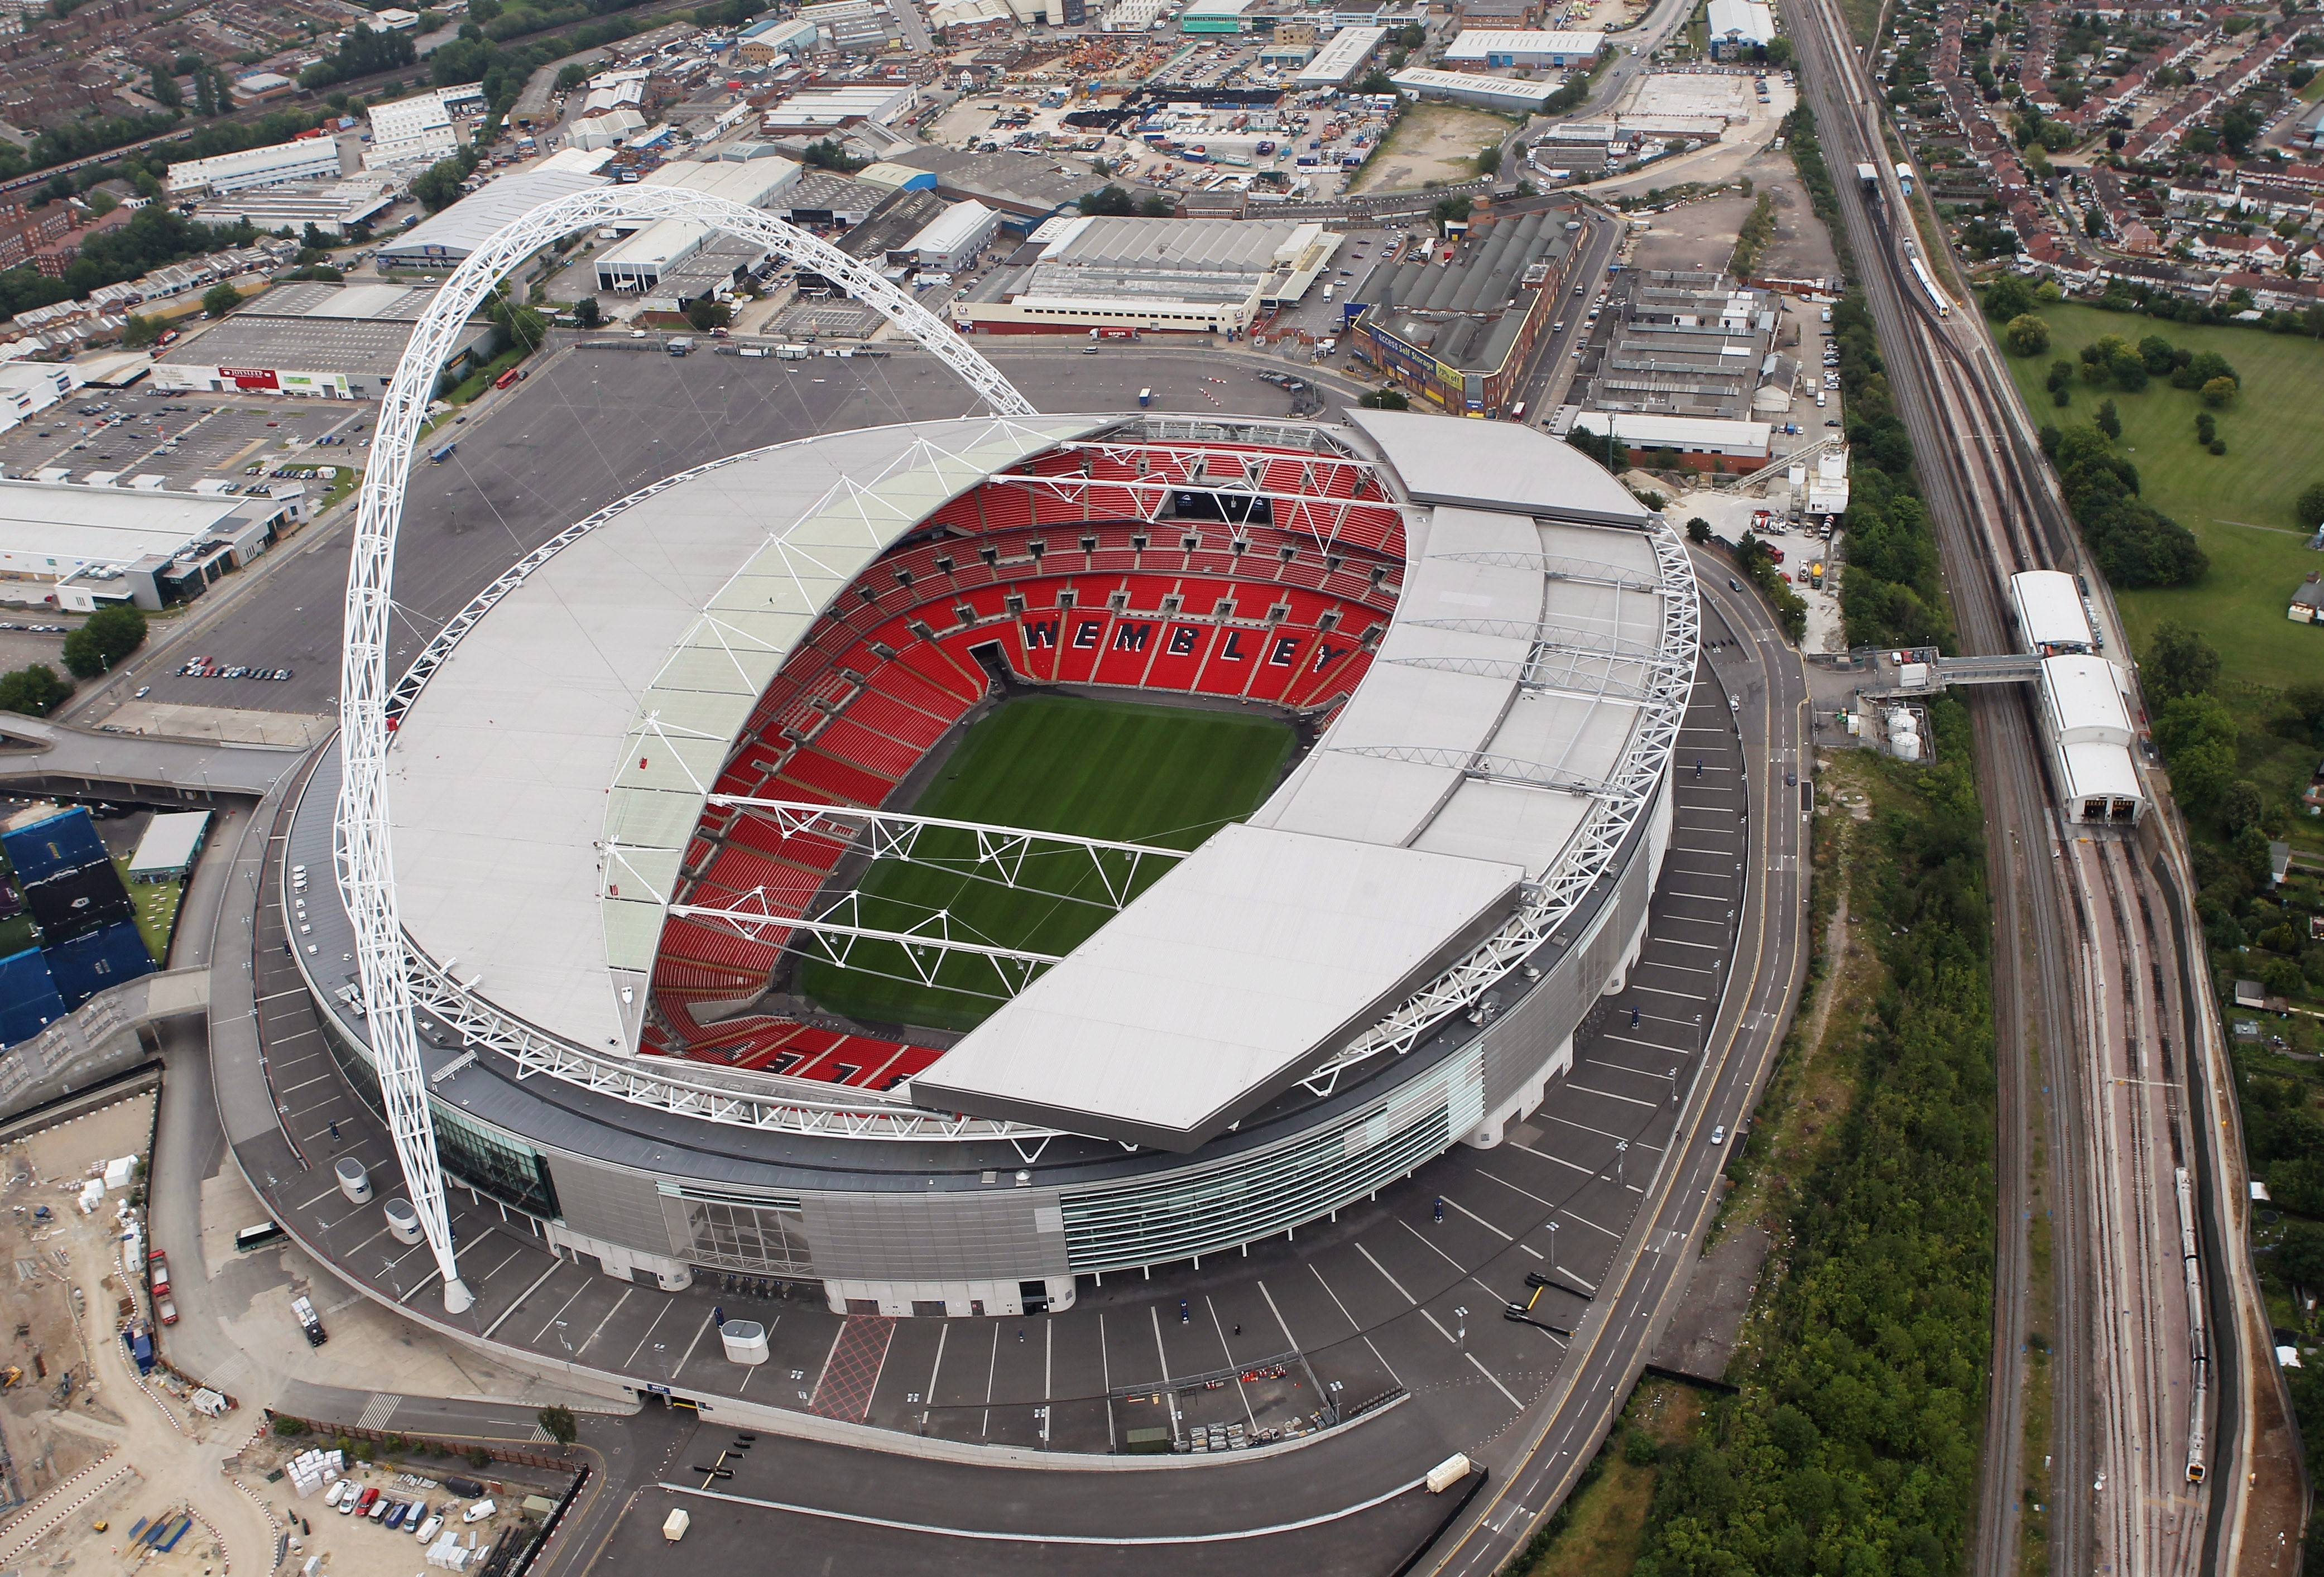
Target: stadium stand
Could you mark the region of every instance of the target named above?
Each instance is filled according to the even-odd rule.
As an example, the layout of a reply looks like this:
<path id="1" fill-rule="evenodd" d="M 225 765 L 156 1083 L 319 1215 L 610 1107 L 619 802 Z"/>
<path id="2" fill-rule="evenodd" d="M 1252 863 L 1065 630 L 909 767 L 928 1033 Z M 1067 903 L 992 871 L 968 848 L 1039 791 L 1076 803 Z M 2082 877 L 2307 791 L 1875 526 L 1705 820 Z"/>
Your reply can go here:
<path id="1" fill-rule="evenodd" d="M 1122 449 L 1065 448 L 1037 457 L 1012 477 L 989 479 L 946 503 L 834 600 L 768 687 L 716 781 L 717 793 L 875 808 L 991 691 L 991 659 L 1024 681 L 1242 698 L 1324 718 L 1355 689 L 1395 606 L 1404 564 L 1402 517 L 1360 465 L 1321 456 L 1211 444 Z M 792 935 L 779 921 L 807 912 L 848 848 L 834 835 L 780 832 L 763 813 L 713 806 L 681 865 L 679 900 L 770 916 L 750 935 L 698 918 L 673 918 L 665 925 L 643 1047 L 647 1052 L 839 1084 L 883 1089 L 932 1064 L 940 1050 L 742 1011 L 766 991 Z M 1177 517 L 1153 520 L 1156 483 L 1196 492 L 1191 513 L 1204 512 L 1204 487 L 1303 494 L 1261 501 L 1245 521 Z M 1250 501 L 1233 500 L 1214 512 L 1243 512 Z"/>

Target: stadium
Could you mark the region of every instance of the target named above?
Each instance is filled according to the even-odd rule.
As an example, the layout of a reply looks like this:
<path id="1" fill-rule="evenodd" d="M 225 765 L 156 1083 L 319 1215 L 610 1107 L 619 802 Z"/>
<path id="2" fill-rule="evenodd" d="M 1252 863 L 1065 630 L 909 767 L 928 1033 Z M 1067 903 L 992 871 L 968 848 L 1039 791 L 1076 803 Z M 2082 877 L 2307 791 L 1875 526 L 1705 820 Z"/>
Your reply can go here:
<path id="1" fill-rule="evenodd" d="M 614 1276 L 680 1290 L 704 1271 L 815 1285 L 836 1313 L 965 1317 L 1068 1308 L 1080 1278 L 1215 1255 L 1323 1220 L 1460 1143 L 1489 1147 L 1547 1097 L 1593 1001 L 1623 983 L 1670 836 L 1673 750 L 1697 665 L 1696 588 L 1678 535 L 1578 450 L 1513 424 L 1363 410 L 1316 422 L 1162 414 L 994 415 L 839 432 L 746 453 L 664 480 L 578 522 L 484 590 L 383 697 L 393 884 L 429 1139 L 447 1180 Z M 400 1082 L 377 1071 L 380 993 L 361 971 L 360 882 L 307 881 L 348 861 L 343 752 L 306 783 L 281 851 L 286 927 L 341 1071 L 392 1126 Z"/>

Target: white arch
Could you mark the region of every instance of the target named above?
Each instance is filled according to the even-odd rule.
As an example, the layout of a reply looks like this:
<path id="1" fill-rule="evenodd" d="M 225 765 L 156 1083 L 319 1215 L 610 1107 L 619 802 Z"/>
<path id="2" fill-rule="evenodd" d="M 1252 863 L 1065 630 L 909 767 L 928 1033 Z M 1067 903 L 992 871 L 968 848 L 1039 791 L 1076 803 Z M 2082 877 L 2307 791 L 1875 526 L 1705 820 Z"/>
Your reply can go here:
<path id="1" fill-rule="evenodd" d="M 717 197 L 676 187 L 630 185 L 577 193 L 545 204 L 503 227 L 454 272 L 418 323 L 382 403 L 361 495 L 346 593 L 342 666 L 340 746 L 344 774 L 335 827 L 337 877 L 355 929 L 365 1019 L 392 1132 L 412 1204 L 443 1278 L 447 1312 L 465 1312 L 474 1298 L 458 1277 L 412 1012 L 413 1001 L 394 886 L 386 788 L 388 663 L 393 558 L 409 468 L 439 376 L 470 316 L 504 276 L 540 248 L 576 230 L 618 221 L 683 219 L 761 243 L 789 263 L 812 268 L 887 317 L 960 374 L 999 415 L 1032 415 L 1035 409 L 1000 373 L 945 325 L 862 263 L 773 216 Z"/>

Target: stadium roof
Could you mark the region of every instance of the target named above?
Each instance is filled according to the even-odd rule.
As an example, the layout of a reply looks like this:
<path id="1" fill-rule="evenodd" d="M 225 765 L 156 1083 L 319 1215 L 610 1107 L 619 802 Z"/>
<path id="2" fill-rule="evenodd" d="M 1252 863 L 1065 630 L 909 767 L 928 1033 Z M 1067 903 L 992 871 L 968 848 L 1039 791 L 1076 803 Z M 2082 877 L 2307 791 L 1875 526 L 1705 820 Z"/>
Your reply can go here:
<path id="1" fill-rule="evenodd" d="M 593 530 L 549 559 L 456 645 L 399 728 L 389 762 L 396 877 L 405 929 L 438 964 L 456 958 L 495 1003 L 536 1027 L 592 1049 L 634 1047 L 654 951 L 679 855 L 727 751 L 760 695 L 820 608 L 903 531 L 993 468 L 1090 429 L 1087 419 L 969 420 L 845 432 L 735 456 L 611 516 L 619 529 Z"/>
<path id="2" fill-rule="evenodd" d="M 1440 417 L 1360 411 L 1361 432 L 1326 428 L 1332 444 L 1380 452 L 1379 480 L 1404 507 L 1406 562 L 1396 613 L 1366 679 L 1267 805 L 1197 849 L 897 1094 L 927 1110 L 1047 1124 L 1078 1134 L 1180 1151 L 1195 1150 L 1317 1071 L 1509 917 L 1522 890 L 1588 888 L 1613 859 L 1604 807 L 1638 804 L 1665 761 L 1645 742 L 1644 665 L 1692 670 L 1692 625 L 1672 622 L 1677 561 L 1647 533 L 1648 512 L 1577 451 L 1532 429 Z M 905 532 L 982 478 L 1070 438 L 1142 432 L 1147 417 L 1056 417 L 923 423 L 831 435 L 733 457 L 608 511 L 467 630 L 405 715 L 390 755 L 396 878 L 414 945 L 517 1019 L 600 1055 L 637 1046 L 668 904 L 710 789 L 769 684 L 823 609 Z M 1211 438 L 1250 442 L 1231 418 Z"/>
<path id="3" fill-rule="evenodd" d="M 1347 417 L 1379 446 L 1414 498 L 1422 502 L 1525 509 L 1565 520 L 1610 525 L 1642 527 L 1651 513 L 1640 501 L 1600 466 L 1576 450 L 1515 424 L 1465 420 L 1449 428 L 1443 419 L 1423 414 L 1350 409 Z"/>
<path id="4" fill-rule="evenodd" d="M 1409 987 L 1499 919 L 1523 872 L 1515 866 L 1232 825 L 1219 833 L 913 1083 L 916 1101 L 959 1102 L 985 1116 L 1010 1117 L 1174 1149 L 1191 1148 L 1309 1070 L 1296 1055 L 1358 1034 Z"/>
<path id="5" fill-rule="evenodd" d="M 1644 506 L 1579 452 L 1523 426 L 1368 410 L 1351 413 L 1384 450 L 1410 495 L 1442 507 L 1406 512 L 1407 565 L 1393 622 L 1365 680 L 1287 780 L 1232 838 L 1221 834 L 911 1083 L 916 1102 L 984 1116 L 1045 1121 L 1077 1132 L 1178 1150 L 1195 1149 L 1329 1060 L 1386 1008 L 1477 938 L 1517 882 L 1541 879 L 1574 848 L 1578 833 L 1634 745 L 1640 713 L 1627 693 L 1640 657 L 1659 648 L 1666 614 Z"/>

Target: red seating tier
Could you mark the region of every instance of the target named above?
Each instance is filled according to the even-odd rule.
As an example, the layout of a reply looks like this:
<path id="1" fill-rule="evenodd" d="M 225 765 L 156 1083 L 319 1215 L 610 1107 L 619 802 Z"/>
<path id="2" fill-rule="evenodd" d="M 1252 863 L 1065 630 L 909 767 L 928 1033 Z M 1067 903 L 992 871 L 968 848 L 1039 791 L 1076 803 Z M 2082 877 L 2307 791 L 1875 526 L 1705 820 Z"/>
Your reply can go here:
<path id="1" fill-rule="evenodd" d="M 844 839 L 819 832 L 793 832 L 786 836 L 767 813 L 739 812 L 725 833 L 729 846 L 744 846 L 770 860 L 793 865 L 820 876 L 835 866 L 846 847 Z"/>
<path id="2" fill-rule="evenodd" d="M 982 698 L 988 686 L 972 661 L 964 667 L 916 640 L 909 645 L 899 648 L 899 662 L 911 670 L 915 677 L 944 695 L 955 698 L 962 710 Z"/>
<path id="3" fill-rule="evenodd" d="M 900 780 L 916 764 L 925 751 L 876 732 L 853 721 L 852 715 L 844 715 L 829 722 L 813 739 L 813 749 L 888 777 L 891 782 Z"/>
<path id="4" fill-rule="evenodd" d="M 1271 524 L 1139 520 L 1151 491 L 1102 484 L 1137 477 L 1185 484 L 1197 447 L 1176 451 L 1062 451 L 1037 457 L 1028 469 L 1074 479 L 1060 485 L 986 483 L 942 507 L 929 523 L 964 535 L 922 540 L 891 553 L 868 571 L 826 612 L 754 707 L 750 727 L 716 781 L 718 792 L 875 807 L 990 687 L 974 650 L 996 644 L 1011 668 L 1032 679 L 1248 697 L 1307 709 L 1336 706 L 1359 683 L 1396 599 L 1403 551 L 1400 515 L 1384 502 L 1350 507 L 1276 499 Z M 710 1026 L 693 1018 L 690 1002 L 744 1000 L 764 990 L 788 937 L 779 931 L 754 939 L 713 921 L 673 918 L 666 923 L 654 977 L 655 1014 L 640 1044 L 651 1052 L 881 1089 L 927 1067 L 939 1051 L 756 1014 Z M 829 834 L 781 835 L 764 816 L 725 807 L 711 810 L 687 850 L 681 900 L 795 914 L 804 909 L 848 845 Z M 1262 487 L 1336 500 L 1379 495 L 1361 466 L 1333 458 L 1204 444 L 1197 486 L 1242 482 L 1250 455 Z"/>
<path id="5" fill-rule="evenodd" d="M 866 807 L 878 807 L 896 781 L 807 747 L 793 752 L 775 782 L 793 784 L 811 791 L 800 798 L 826 799 L 831 803 Z"/>
<path id="6" fill-rule="evenodd" d="M 763 905 L 767 911 L 778 915 L 798 914 L 819 886 L 824 873 L 769 857 L 737 842 L 723 850 L 694 887 L 690 902 L 757 911 Z"/>
<path id="7" fill-rule="evenodd" d="M 938 1049 L 883 1038 L 831 1031 L 776 1016 L 750 1015 L 713 1024 L 698 1022 L 684 1001 L 669 1001 L 659 1005 L 669 1028 L 649 1025 L 640 1042 L 655 1054 L 724 1065 L 767 1070 L 859 1088 L 884 1090 L 932 1065 L 943 1053 Z"/>

